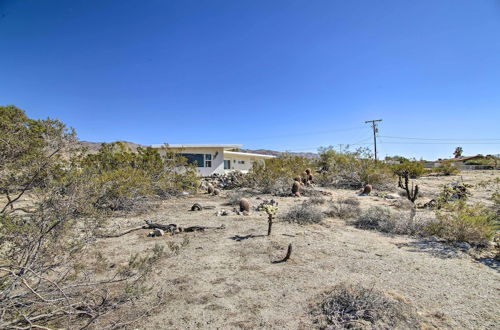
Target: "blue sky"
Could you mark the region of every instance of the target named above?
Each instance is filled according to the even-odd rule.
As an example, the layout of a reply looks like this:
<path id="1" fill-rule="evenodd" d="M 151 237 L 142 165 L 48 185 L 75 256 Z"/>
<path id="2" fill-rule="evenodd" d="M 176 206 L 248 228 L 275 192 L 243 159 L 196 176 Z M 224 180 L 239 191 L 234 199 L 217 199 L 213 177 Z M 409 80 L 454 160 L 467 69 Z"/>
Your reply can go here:
<path id="1" fill-rule="evenodd" d="M 0 0 L 0 104 L 16 104 L 34 118 L 56 117 L 76 129 L 81 139 L 92 141 L 126 140 L 144 144 L 161 143 L 242 143 L 245 147 L 295 151 L 315 151 L 319 146 L 357 143 L 371 148 L 371 128 L 363 121 L 382 118 L 379 128 L 379 155 L 402 155 L 428 159 L 452 156 L 453 148 L 462 145 L 465 154 L 500 153 L 500 2 L 493 0 L 381 0 L 225 1 L 157 0 L 129 1 L 83 0 L 78 1 Z M 425 138 L 438 140 L 419 140 L 402 138 Z"/>

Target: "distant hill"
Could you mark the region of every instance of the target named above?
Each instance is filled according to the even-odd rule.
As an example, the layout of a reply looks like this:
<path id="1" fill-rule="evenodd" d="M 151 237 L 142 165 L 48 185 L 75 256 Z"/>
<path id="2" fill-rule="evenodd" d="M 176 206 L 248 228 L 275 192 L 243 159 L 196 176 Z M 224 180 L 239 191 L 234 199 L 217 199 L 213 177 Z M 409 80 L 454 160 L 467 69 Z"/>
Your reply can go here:
<path id="1" fill-rule="evenodd" d="M 97 153 L 99 150 L 101 146 L 102 142 L 79 141 L 78 143 L 83 147 L 87 148 L 89 153 Z M 113 141 L 116 142 L 120 142 L 122 143 L 132 151 L 136 151 L 138 147 L 147 147 L 142 145 L 131 142 L 125 141 Z"/>
<path id="2" fill-rule="evenodd" d="M 250 149 L 242 149 L 241 152 L 254 153 L 262 154 L 267 155 L 272 155 L 278 157 L 284 154 L 289 154 L 294 156 L 298 156 L 308 158 L 316 158 L 320 156 L 316 153 L 306 152 L 283 152 L 265 149 L 258 149 L 254 150 Z M 101 146 L 102 142 L 79 141 L 80 145 L 87 148 L 89 153 L 94 153 L 98 152 Z M 117 142 L 121 142 L 131 150 L 135 152 L 138 147 L 148 147 L 146 146 L 131 142 L 125 141 L 114 141 Z"/>
<path id="3" fill-rule="evenodd" d="M 242 149 L 241 152 L 254 153 L 269 155 L 272 155 L 278 157 L 284 154 L 289 154 L 294 156 L 298 156 L 313 159 L 313 158 L 317 158 L 320 156 L 316 153 L 306 152 L 283 152 L 271 150 L 263 149 L 252 150 L 250 149 Z"/>

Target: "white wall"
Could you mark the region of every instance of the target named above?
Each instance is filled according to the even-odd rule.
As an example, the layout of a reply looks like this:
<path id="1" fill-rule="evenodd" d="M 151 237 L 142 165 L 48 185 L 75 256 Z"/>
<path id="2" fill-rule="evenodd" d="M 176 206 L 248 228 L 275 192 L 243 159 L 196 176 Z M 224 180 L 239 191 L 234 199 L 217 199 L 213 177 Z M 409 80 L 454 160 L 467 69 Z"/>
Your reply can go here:
<path id="1" fill-rule="evenodd" d="M 227 172 L 236 171 L 236 170 L 240 171 L 244 173 L 248 172 L 252 167 L 254 162 L 257 161 L 264 161 L 263 159 L 259 159 L 255 157 L 248 156 L 232 155 L 225 155 L 225 160 L 230 160 L 231 164 L 231 169 L 225 171 Z M 240 164 L 240 161 L 244 161 L 244 164 Z"/>
<path id="2" fill-rule="evenodd" d="M 223 148 L 196 148 L 174 149 L 169 149 L 180 153 L 199 154 L 212 154 L 212 167 L 197 167 L 196 169 L 199 176 L 209 176 L 215 173 L 221 174 L 225 174 L 223 162 L 224 158 L 224 153 Z"/>

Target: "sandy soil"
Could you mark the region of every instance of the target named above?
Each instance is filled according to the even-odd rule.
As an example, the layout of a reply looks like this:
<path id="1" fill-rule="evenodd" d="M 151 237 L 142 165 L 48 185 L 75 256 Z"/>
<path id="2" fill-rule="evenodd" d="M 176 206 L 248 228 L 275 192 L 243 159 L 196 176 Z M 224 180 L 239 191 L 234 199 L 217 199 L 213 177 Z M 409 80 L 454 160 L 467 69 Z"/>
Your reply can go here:
<path id="1" fill-rule="evenodd" d="M 261 237 L 238 241 L 231 239 L 233 235 L 265 234 L 267 230 L 267 218 L 264 212 L 253 211 L 249 216 L 238 215 L 214 216 L 217 210 L 233 208 L 223 205 L 228 201 L 225 195 L 217 197 L 201 194 L 167 201 L 147 215 L 112 219 L 113 228 L 120 231 L 140 225 L 147 218 L 163 224 L 175 223 L 181 226 L 200 225 L 214 226 L 225 225 L 227 229 L 153 238 L 147 237 L 147 230 L 137 231 L 119 238 L 103 239 L 98 243 L 109 257 L 119 263 L 125 263 L 131 253 L 151 250 L 157 243 L 165 246 L 166 255 L 160 262 L 150 281 L 168 292 L 167 302 L 158 313 L 143 319 L 134 328 L 204 329 L 308 329 L 312 327 L 310 311 L 321 293 L 342 282 L 349 282 L 379 289 L 402 298 L 417 308 L 424 320 L 423 327 L 436 328 L 498 329 L 500 325 L 500 276 L 498 264 L 489 264 L 456 249 L 435 241 L 401 236 L 394 236 L 353 228 L 340 219 L 328 218 L 321 224 L 304 226 L 282 222 L 275 223 L 271 237 Z M 427 197 L 436 194 L 441 185 L 461 178 L 457 176 L 423 178 L 418 181 Z M 391 205 L 391 201 L 375 196 L 359 197 L 352 191 L 332 190 L 330 200 L 343 196 L 353 196 L 359 199 L 363 208 L 373 205 Z M 500 171 L 464 172 L 462 176 L 465 182 L 476 185 L 480 181 L 500 176 Z M 276 198 L 280 202 L 278 217 L 291 206 L 308 198 Z M 473 200 L 483 200 L 492 193 L 483 188 L 474 188 Z M 188 211 L 194 202 L 216 206 L 216 210 Z M 293 245 L 292 257 L 287 263 L 272 264 L 284 256 L 289 242 Z M 254 195 L 250 200 L 254 206 L 260 202 Z M 260 195 L 264 200 L 272 196 Z"/>

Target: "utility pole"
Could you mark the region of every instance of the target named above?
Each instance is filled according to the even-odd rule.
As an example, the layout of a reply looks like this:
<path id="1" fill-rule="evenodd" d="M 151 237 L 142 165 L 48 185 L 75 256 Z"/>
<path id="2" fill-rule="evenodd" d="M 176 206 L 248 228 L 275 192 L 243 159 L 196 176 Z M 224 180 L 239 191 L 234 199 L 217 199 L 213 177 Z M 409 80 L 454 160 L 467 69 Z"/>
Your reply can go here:
<path id="1" fill-rule="evenodd" d="M 372 125 L 374 140 L 374 153 L 375 161 L 377 161 L 377 151 L 376 136 L 377 132 L 378 134 L 377 122 L 381 122 L 383 120 L 381 119 L 377 120 L 368 120 L 364 122 L 367 123 L 371 123 Z"/>

